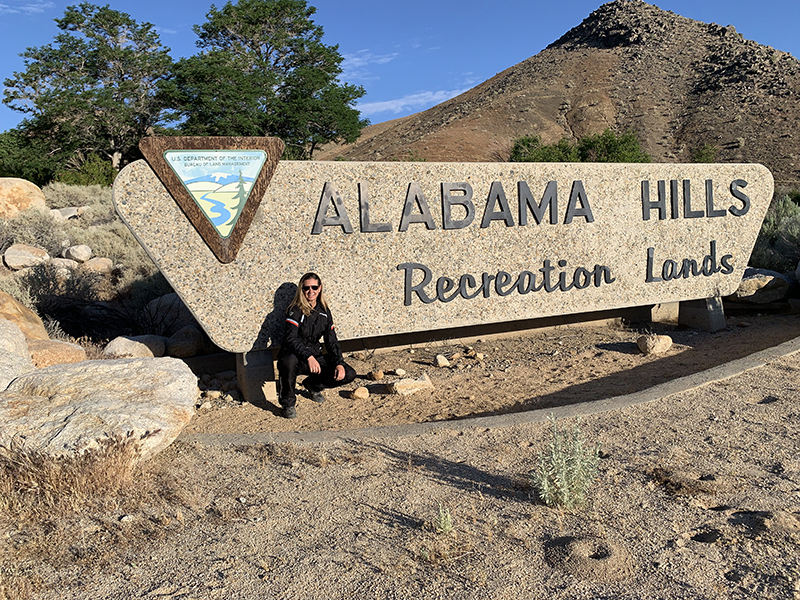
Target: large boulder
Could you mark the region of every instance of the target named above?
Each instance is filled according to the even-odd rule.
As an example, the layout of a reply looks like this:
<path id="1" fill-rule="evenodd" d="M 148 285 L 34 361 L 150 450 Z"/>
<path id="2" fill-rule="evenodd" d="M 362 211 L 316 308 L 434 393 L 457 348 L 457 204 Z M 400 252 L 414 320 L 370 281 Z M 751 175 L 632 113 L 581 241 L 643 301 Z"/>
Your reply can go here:
<path id="1" fill-rule="evenodd" d="M 87 357 L 84 349 L 79 345 L 65 341 L 55 340 L 31 340 L 28 344 L 31 358 L 36 368 L 42 368 L 59 364 L 70 364 L 85 361 Z"/>
<path id="2" fill-rule="evenodd" d="M 787 295 L 790 283 L 788 279 L 780 273 L 764 269 L 746 268 L 742 281 L 737 290 L 730 298 L 735 301 L 756 304 L 767 304 L 781 300 Z"/>
<path id="3" fill-rule="evenodd" d="M 35 339 L 49 339 L 49 335 L 44 327 L 42 320 L 32 311 L 5 292 L 0 291 L 0 319 L 6 319 L 16 324 L 25 336 L 28 341 Z"/>
<path id="4" fill-rule="evenodd" d="M 179 330 L 167 339 L 165 353 L 169 356 L 180 358 L 186 358 L 194 356 L 203 351 L 205 344 L 205 339 L 201 331 L 194 326 L 188 325 Z"/>
<path id="5" fill-rule="evenodd" d="M 182 361 L 170 358 L 85 361 L 77 364 L 52 366 L 23 375 L 14 380 L 5 392 L 0 392 L 0 446 L 9 447 L 12 439 L 24 448 L 58 456 L 78 453 L 97 446 L 101 440 L 132 437 L 140 442 L 141 458 L 148 458 L 167 447 L 192 418 L 199 393 L 196 377 Z"/>
<path id="6" fill-rule="evenodd" d="M 25 336 L 17 324 L 11 321 L 4 319 L 0 319 L 0 351 L 7 352 L 30 358 L 30 354 L 27 342 Z"/>
<path id="7" fill-rule="evenodd" d="M 8 268 L 15 271 L 32 267 L 49 260 L 50 256 L 46 250 L 37 247 L 24 244 L 13 244 L 7 249 L 3 255 L 3 261 Z"/>
<path id="8" fill-rule="evenodd" d="M 0 218 L 6 219 L 15 217 L 19 212 L 34 208 L 39 210 L 45 213 L 49 212 L 45 202 L 45 196 L 40 188 L 27 180 L 16 178 L 0 177 Z"/>
<path id="9" fill-rule="evenodd" d="M 142 317 L 149 326 L 149 330 L 169 336 L 190 325 L 200 328 L 196 320 L 184 303 L 176 293 L 170 293 L 150 301 L 144 308 Z"/>
<path id="10" fill-rule="evenodd" d="M 104 349 L 103 354 L 109 358 L 143 358 L 162 357 L 165 352 L 165 339 L 160 336 L 147 334 L 139 336 L 120 336 L 111 341 Z"/>
<path id="11" fill-rule="evenodd" d="M 11 321 L 0 319 L 0 390 L 4 390 L 12 380 L 35 369 L 34 367 L 25 337 L 19 327 Z"/>

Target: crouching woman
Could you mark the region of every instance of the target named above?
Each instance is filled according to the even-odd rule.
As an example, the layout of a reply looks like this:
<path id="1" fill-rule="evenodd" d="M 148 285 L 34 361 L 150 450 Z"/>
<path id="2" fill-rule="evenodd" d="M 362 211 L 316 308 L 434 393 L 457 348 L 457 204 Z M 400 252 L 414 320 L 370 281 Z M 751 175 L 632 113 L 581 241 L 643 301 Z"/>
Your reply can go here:
<path id="1" fill-rule="evenodd" d="M 301 278 L 293 300 L 287 309 L 286 332 L 278 357 L 278 393 L 283 416 L 290 419 L 296 417 L 296 379 L 299 374 L 308 375 L 303 383 L 315 402 L 322 403 L 325 399 L 322 390 L 347 384 L 356 378 L 355 370 L 344 362 L 336 334 L 330 309 L 325 298 L 322 281 L 316 273 L 306 273 Z"/>

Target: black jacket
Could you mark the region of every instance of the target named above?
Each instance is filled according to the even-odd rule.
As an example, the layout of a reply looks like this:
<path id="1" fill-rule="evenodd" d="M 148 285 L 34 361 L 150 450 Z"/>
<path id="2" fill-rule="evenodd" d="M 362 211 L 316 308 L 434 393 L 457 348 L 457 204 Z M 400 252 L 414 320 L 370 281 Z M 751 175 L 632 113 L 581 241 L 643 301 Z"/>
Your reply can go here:
<path id="1" fill-rule="evenodd" d="M 330 364 L 337 365 L 344 364 L 331 313 L 317 304 L 309 316 L 305 316 L 298 307 L 292 307 L 287 314 L 284 339 L 278 355 L 278 359 L 289 354 L 293 354 L 303 361 L 307 361 L 309 357 L 313 356 L 317 357 L 322 355 L 322 345 L 319 339 L 323 339 L 329 365 Z"/>

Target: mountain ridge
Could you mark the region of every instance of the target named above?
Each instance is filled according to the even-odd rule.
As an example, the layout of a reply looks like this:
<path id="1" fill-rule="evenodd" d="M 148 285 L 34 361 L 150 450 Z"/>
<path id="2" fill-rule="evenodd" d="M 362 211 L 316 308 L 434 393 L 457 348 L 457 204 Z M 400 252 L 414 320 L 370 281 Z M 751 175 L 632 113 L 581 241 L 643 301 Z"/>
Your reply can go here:
<path id="1" fill-rule="evenodd" d="M 702 23 L 661 9 L 642 0 L 614 0 L 603 5 L 539 53 L 511 67 L 458 96 L 419 113 L 366 128 L 359 141 L 349 146 L 328 146 L 319 152 L 316 159 L 383 160 L 422 159 L 439 162 L 507 161 L 513 140 L 524 135 L 539 135 L 545 143 L 553 143 L 564 137 L 574 140 L 610 128 L 619 132 L 633 130 L 655 162 L 690 162 L 692 154 L 707 144 L 717 147 L 717 162 L 760 162 L 772 171 L 778 186 L 800 187 L 800 150 L 796 136 L 800 134 L 800 62 L 788 53 L 744 39 L 733 27 Z"/>

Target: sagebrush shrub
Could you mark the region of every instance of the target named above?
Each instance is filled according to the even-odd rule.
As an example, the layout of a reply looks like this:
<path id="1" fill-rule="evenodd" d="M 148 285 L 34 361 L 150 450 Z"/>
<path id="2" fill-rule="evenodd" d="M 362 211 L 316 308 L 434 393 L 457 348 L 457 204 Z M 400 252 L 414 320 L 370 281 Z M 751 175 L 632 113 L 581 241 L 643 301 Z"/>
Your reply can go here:
<path id="1" fill-rule="evenodd" d="M 789 194 L 775 196 L 767 211 L 749 261 L 749 266 L 782 272 L 795 270 L 800 258 L 800 206 L 794 202 Z"/>
<path id="2" fill-rule="evenodd" d="M 107 186 L 95 185 L 72 185 L 60 182 L 52 182 L 42 188 L 45 198 L 47 206 L 52 209 L 71 207 L 89 206 L 97 204 L 103 204 L 111 206 L 112 202 L 112 188 Z"/>
<path id="3" fill-rule="evenodd" d="M 531 474 L 533 486 L 542 501 L 549 507 L 561 506 L 570 509 L 581 505 L 585 502 L 587 490 L 596 478 L 599 458 L 599 445 L 588 446 L 580 428 L 580 420 L 576 421 L 572 429 L 568 430 L 566 425 L 559 427 L 555 418 L 551 418 L 552 432 L 552 439 L 546 451 L 539 455 L 536 468 Z"/>
<path id="4" fill-rule="evenodd" d="M 52 256 L 58 256 L 67 240 L 67 235 L 62 228 L 50 215 L 35 209 L 19 212 L 14 218 L 0 221 L 0 253 L 4 252 L 14 243 L 26 244 L 44 249 Z"/>

